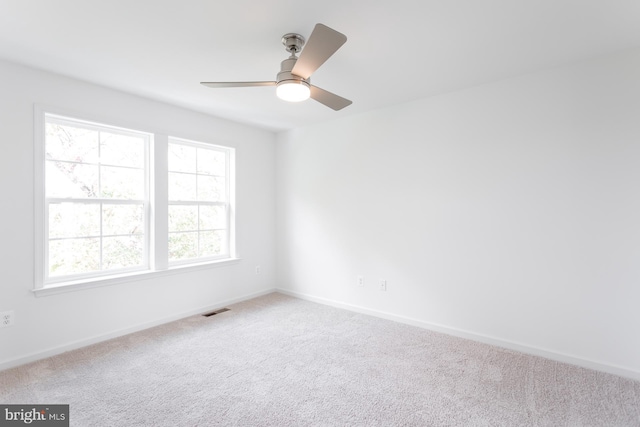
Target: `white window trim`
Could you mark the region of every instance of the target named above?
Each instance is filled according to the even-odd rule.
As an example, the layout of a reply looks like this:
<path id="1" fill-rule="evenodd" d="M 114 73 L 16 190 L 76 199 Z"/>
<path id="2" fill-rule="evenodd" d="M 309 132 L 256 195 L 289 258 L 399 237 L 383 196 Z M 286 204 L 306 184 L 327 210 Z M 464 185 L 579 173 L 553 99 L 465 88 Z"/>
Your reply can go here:
<path id="1" fill-rule="evenodd" d="M 188 263 L 168 263 L 168 208 L 167 149 L 169 138 L 166 134 L 146 130 L 141 126 L 124 124 L 120 121 L 90 117 L 86 115 L 54 107 L 35 104 L 34 110 L 34 287 L 32 291 L 37 297 L 156 278 L 182 273 L 237 264 L 242 259 L 237 257 L 235 235 L 235 148 L 214 144 L 209 144 L 229 151 L 228 177 L 229 213 L 229 256 L 222 259 L 195 259 Z M 128 129 L 139 129 L 152 135 L 148 148 L 147 160 L 149 169 L 148 179 L 149 203 L 147 207 L 150 211 L 148 217 L 148 269 L 107 274 L 96 277 L 84 277 L 80 279 L 45 283 L 45 273 L 46 263 L 45 256 L 46 235 L 45 188 L 45 114 L 71 118 L 80 122 L 107 123 L 105 127 Z M 171 138 L 180 141 L 190 140 L 172 136 Z"/>
<path id="2" fill-rule="evenodd" d="M 206 270 L 238 264 L 243 259 L 234 257 L 216 261 L 210 261 L 197 264 L 183 265 L 177 266 L 164 270 L 147 271 L 108 276 L 92 279 L 86 279 L 74 282 L 73 281 L 56 284 L 31 290 L 37 297 L 46 296 L 94 288 L 121 284 L 153 279 L 202 270 Z"/>

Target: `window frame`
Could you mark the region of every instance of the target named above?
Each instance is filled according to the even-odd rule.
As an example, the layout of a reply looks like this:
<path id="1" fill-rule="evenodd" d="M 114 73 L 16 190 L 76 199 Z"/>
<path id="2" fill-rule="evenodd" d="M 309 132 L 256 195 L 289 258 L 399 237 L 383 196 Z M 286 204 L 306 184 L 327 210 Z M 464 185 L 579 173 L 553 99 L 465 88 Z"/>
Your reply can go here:
<path id="1" fill-rule="evenodd" d="M 34 104 L 34 278 L 33 292 L 37 296 L 44 296 L 85 289 L 177 274 L 188 271 L 215 268 L 234 264 L 240 261 L 236 254 L 235 231 L 235 148 L 230 146 L 196 141 L 151 130 L 146 127 L 111 118 L 106 119 L 50 106 Z M 46 246 L 48 242 L 48 213 L 45 189 L 45 154 L 46 116 L 59 118 L 88 125 L 96 125 L 103 128 L 149 135 L 145 158 L 145 175 L 146 201 L 144 210 L 145 220 L 145 251 L 144 268 L 121 269 L 117 271 L 110 270 L 75 276 L 62 276 L 53 280 L 47 280 L 48 264 Z M 175 263 L 168 263 L 168 165 L 167 160 L 168 142 L 171 139 L 201 144 L 205 147 L 214 147 L 227 150 L 227 178 L 228 253 L 223 257 L 191 259 L 185 262 Z"/>
<path id="2" fill-rule="evenodd" d="M 126 274 L 128 273 L 149 270 L 150 237 L 150 207 L 149 170 L 150 166 L 149 157 L 150 147 L 153 140 L 153 135 L 149 133 L 81 120 L 45 112 L 42 131 L 43 183 L 42 191 L 43 209 L 43 252 L 42 256 L 43 270 L 43 287 L 53 284 L 78 281 L 100 277 Z M 144 140 L 143 168 L 144 178 L 144 194 L 142 199 L 129 200 L 125 199 L 112 199 L 101 197 L 90 198 L 56 197 L 47 197 L 46 169 L 47 161 L 44 148 L 46 143 L 46 125 L 51 122 L 63 125 L 80 127 L 97 131 L 111 131 L 119 134 L 140 137 Z M 49 244 L 52 239 L 49 235 L 49 216 L 51 204 L 74 203 L 88 205 L 121 204 L 142 204 L 144 226 L 142 264 L 137 266 L 110 270 L 102 270 L 84 273 L 70 274 L 58 276 L 49 276 Z M 94 236 L 101 240 L 105 237 L 101 231 L 99 236 Z M 101 161 L 97 160 L 95 165 L 101 166 Z M 102 250 L 100 256 L 102 262 Z"/>
<path id="3" fill-rule="evenodd" d="M 198 211 L 201 206 L 222 206 L 225 210 L 225 218 L 226 230 L 224 242 L 226 252 L 220 255 L 208 256 L 184 259 L 171 260 L 168 252 L 168 264 L 170 267 L 224 259 L 231 257 L 231 204 L 230 202 L 232 190 L 230 183 L 230 177 L 231 149 L 227 147 L 195 141 L 169 136 L 167 146 L 172 143 L 189 147 L 207 149 L 225 154 L 225 184 L 224 188 L 225 194 L 224 201 L 174 200 L 170 200 L 167 196 L 167 207 L 172 206 L 198 206 Z M 175 173 L 186 173 L 178 171 L 171 171 L 167 164 L 167 175 L 172 172 Z M 199 174 L 196 170 L 196 183 L 198 175 L 209 176 L 205 174 Z M 167 237 L 172 233 L 167 226 Z M 201 231 L 198 224 L 198 234 Z"/>

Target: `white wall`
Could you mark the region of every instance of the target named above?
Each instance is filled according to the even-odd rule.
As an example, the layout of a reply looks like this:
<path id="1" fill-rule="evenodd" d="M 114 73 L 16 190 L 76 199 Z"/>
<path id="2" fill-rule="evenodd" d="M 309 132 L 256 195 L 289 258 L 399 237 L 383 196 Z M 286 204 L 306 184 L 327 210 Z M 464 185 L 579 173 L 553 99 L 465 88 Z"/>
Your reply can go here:
<path id="1" fill-rule="evenodd" d="M 49 354 L 224 304 L 238 299 L 272 290 L 275 284 L 275 134 L 89 84 L 0 61 L 0 247 L 0 311 L 15 310 L 15 326 L 0 329 L 0 369 Z M 34 169 L 33 130 L 34 102 L 71 111 L 109 123 L 162 134 L 236 147 L 237 171 L 237 245 L 241 261 L 237 264 L 57 295 L 35 297 L 32 291 L 34 284 Z M 254 274 L 256 265 L 261 265 L 261 275 Z"/>
<path id="2" fill-rule="evenodd" d="M 277 146 L 279 285 L 294 294 L 524 350 L 640 378 L 640 99 L 640 49 L 617 55 L 401 105 L 280 134 Z M 388 280 L 388 292 L 381 292 L 377 286 L 380 278 Z M 365 288 L 356 287 L 357 274 L 365 277 Z"/>
<path id="3" fill-rule="evenodd" d="M 415 102 L 280 134 L 276 145 L 274 134 L 167 105 L 0 61 L 0 311 L 15 310 L 16 325 L 0 330 L 0 368 L 167 320 L 233 300 L 265 292 L 276 286 L 301 296 L 576 362 L 640 378 L 640 343 L 638 337 L 640 289 L 640 167 L 640 49 L 618 55 Z M 137 128 L 191 139 L 225 143 L 237 149 L 238 240 L 240 264 L 39 298 L 33 296 L 33 103 L 46 104 Z M 388 292 L 376 289 L 380 278 L 388 280 Z M 365 276 L 365 288 L 356 287 L 357 274 Z M 274 253 L 278 241 L 277 273 Z"/>

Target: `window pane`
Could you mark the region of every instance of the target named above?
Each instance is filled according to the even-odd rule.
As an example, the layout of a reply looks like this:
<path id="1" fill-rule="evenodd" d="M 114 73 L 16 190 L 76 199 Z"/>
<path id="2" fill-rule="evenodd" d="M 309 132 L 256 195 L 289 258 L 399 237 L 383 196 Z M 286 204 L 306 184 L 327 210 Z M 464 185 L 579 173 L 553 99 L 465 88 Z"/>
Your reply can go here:
<path id="1" fill-rule="evenodd" d="M 47 197 L 66 198 L 92 198 L 98 196 L 98 166 L 64 162 L 52 161 L 47 161 L 45 172 L 45 188 Z"/>
<path id="2" fill-rule="evenodd" d="M 145 187 L 144 174 L 144 170 L 116 167 L 102 166 L 100 169 L 101 172 L 102 198 L 113 198 L 129 200 L 140 200 L 144 199 L 144 191 Z"/>
<path id="3" fill-rule="evenodd" d="M 196 258 L 198 253 L 198 232 L 193 232 L 191 233 L 169 233 L 169 260 L 175 260 Z"/>
<path id="4" fill-rule="evenodd" d="M 140 235 L 144 234 L 144 207 L 142 204 L 138 205 L 122 205 L 104 204 L 102 209 L 103 235 Z"/>
<path id="5" fill-rule="evenodd" d="M 100 270 L 100 246 L 99 239 L 95 238 L 87 238 L 85 239 L 72 239 L 54 240 L 49 242 L 49 276 L 55 276 L 86 273 Z"/>
<path id="6" fill-rule="evenodd" d="M 103 270 L 129 268 L 143 265 L 144 258 L 143 255 L 144 253 L 143 236 L 131 236 L 129 237 L 105 237 L 103 240 Z"/>
<path id="7" fill-rule="evenodd" d="M 94 130 L 90 130 L 73 126 L 62 125 L 55 123 L 46 123 L 45 149 L 46 159 L 64 160 L 83 163 L 96 163 L 98 158 L 98 132 Z"/>
<path id="8" fill-rule="evenodd" d="M 100 233 L 100 204 L 61 203 L 59 204 L 49 204 L 49 238 L 72 237 L 81 237 L 98 236 Z"/>
<path id="9" fill-rule="evenodd" d="M 169 143 L 168 148 L 168 163 L 169 171 L 196 173 L 196 149 L 197 148 L 180 144 Z"/>
<path id="10" fill-rule="evenodd" d="M 195 205 L 185 206 L 171 205 L 168 207 L 169 223 L 169 232 L 180 231 L 197 231 L 198 227 L 198 207 Z"/>
<path id="11" fill-rule="evenodd" d="M 226 247 L 226 244 L 224 244 L 226 232 L 222 231 L 205 231 L 200 233 L 200 256 L 213 256 L 220 255 L 224 253 L 224 247 Z"/>
<path id="12" fill-rule="evenodd" d="M 226 228 L 226 211 L 225 207 L 221 206 L 200 206 L 199 227 L 200 230 L 206 230 L 221 229 Z"/>
<path id="13" fill-rule="evenodd" d="M 170 171 L 168 178 L 168 194 L 169 200 L 176 201 L 191 201 L 196 200 L 196 175 L 180 173 L 171 173 Z"/>
<path id="14" fill-rule="evenodd" d="M 197 183 L 198 201 L 223 201 L 225 198 L 225 187 L 224 178 L 220 177 L 207 176 L 203 175 L 197 175 Z"/>
<path id="15" fill-rule="evenodd" d="M 197 153 L 198 173 L 203 174 L 212 175 L 225 176 L 226 172 L 226 153 L 217 150 L 198 148 Z"/>
<path id="16" fill-rule="evenodd" d="M 144 161 L 145 149 L 144 144 L 145 140 L 143 138 L 129 135 L 118 134 L 106 132 L 100 132 L 100 162 L 103 164 L 125 166 L 140 168 L 144 168 Z"/>

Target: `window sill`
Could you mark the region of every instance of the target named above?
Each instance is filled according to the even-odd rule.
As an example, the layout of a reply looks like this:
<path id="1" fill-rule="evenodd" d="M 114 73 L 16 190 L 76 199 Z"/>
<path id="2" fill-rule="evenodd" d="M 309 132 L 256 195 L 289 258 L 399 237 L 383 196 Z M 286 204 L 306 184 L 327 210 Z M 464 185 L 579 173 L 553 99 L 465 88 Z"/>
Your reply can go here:
<path id="1" fill-rule="evenodd" d="M 172 266 L 165 270 L 136 272 L 93 279 L 85 279 L 77 281 L 58 283 L 32 290 L 36 297 L 52 295 L 118 284 L 151 279 L 185 273 L 189 272 L 227 266 L 237 264 L 242 260 L 239 258 L 230 258 L 228 259 L 212 261 L 195 264 Z"/>

